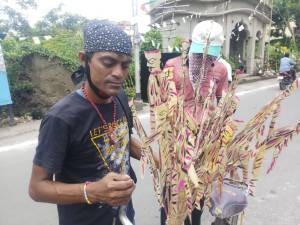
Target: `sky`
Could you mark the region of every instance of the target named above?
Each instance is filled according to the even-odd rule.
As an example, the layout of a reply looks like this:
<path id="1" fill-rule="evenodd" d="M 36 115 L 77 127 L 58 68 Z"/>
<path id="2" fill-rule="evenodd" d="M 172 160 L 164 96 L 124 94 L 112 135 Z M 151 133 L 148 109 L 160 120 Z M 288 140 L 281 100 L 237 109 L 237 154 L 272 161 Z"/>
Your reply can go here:
<path id="1" fill-rule="evenodd" d="M 108 19 L 114 21 L 121 21 L 123 20 L 130 21 L 134 20 L 132 16 L 132 0 L 85 0 L 81 1 L 73 0 L 36 0 L 38 7 L 36 10 L 31 10 L 26 13 L 30 23 L 32 25 L 35 23 L 45 15 L 52 9 L 58 7 L 61 2 L 63 5 L 63 11 L 68 12 L 79 14 L 89 19 Z M 144 32 L 148 30 L 148 25 L 150 21 L 149 16 L 145 15 L 140 9 L 139 11 L 138 18 L 140 31 Z M 140 5 L 148 0 L 138 0 L 139 4 Z M 15 2 L 15 0 L 7 0 L 10 2 Z"/>

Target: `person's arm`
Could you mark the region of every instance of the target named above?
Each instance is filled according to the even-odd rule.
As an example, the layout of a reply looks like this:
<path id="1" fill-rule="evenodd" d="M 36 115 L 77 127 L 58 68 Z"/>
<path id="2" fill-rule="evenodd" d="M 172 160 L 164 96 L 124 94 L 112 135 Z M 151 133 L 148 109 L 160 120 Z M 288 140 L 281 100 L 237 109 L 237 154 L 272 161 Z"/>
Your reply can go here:
<path id="1" fill-rule="evenodd" d="M 131 149 L 130 156 L 138 160 L 140 160 L 141 156 L 141 146 L 140 142 L 136 139 L 137 138 L 131 137 Z M 160 166 L 160 162 L 159 157 L 157 153 L 153 152 L 153 155 L 155 163 L 158 169 Z"/>
<path id="2" fill-rule="evenodd" d="M 130 151 L 131 149 L 130 156 L 133 157 L 135 159 L 140 160 L 141 156 L 141 144 L 136 138 L 132 137 L 131 138 L 131 146 Z"/>
<path id="3" fill-rule="evenodd" d="M 219 77 L 219 81 L 217 85 L 216 91 L 216 95 L 217 101 L 219 104 L 219 100 L 222 98 L 223 92 L 227 92 L 228 90 L 228 85 L 227 74 L 227 70 L 225 70 L 224 69 L 223 74 L 219 74 L 218 77 Z"/>
<path id="4" fill-rule="evenodd" d="M 232 68 L 230 64 L 228 62 L 227 64 L 227 71 L 228 81 L 232 82 L 232 78 L 233 80 L 232 75 Z"/>
<path id="5" fill-rule="evenodd" d="M 296 65 L 296 62 L 294 60 L 290 59 L 289 61 L 290 65 Z"/>
<path id="6" fill-rule="evenodd" d="M 78 184 L 68 184 L 60 182 L 53 181 L 53 175 L 49 174 L 45 169 L 37 165 L 33 165 L 31 177 L 29 187 L 29 194 L 32 199 L 39 202 L 43 202 L 59 204 L 66 204 L 85 203 L 86 201 L 84 195 L 84 183 Z M 100 180 L 96 182 L 92 182 L 86 186 L 86 192 L 91 203 L 104 203 L 108 204 L 112 206 L 118 206 L 127 204 L 130 201 L 132 193 L 135 188 L 135 185 L 133 181 L 129 176 L 125 175 L 121 175 L 113 173 L 109 173 L 109 174 Z"/>
<path id="7" fill-rule="evenodd" d="M 42 121 L 39 134 L 39 141 L 33 162 L 32 173 L 29 186 L 29 194 L 34 201 L 62 204 L 80 203 L 85 202 L 83 187 L 84 189 L 84 183 L 76 184 L 68 184 L 56 181 L 53 180 L 54 174 L 58 174 L 62 169 L 65 162 L 68 146 L 70 145 L 71 139 L 70 134 L 71 128 L 64 120 L 52 115 L 47 115 Z M 130 199 L 132 191 L 134 190 L 134 184 L 130 177 L 123 175 L 110 174 L 96 182 L 91 183 L 86 186 L 88 197 L 92 203 L 103 202 L 112 205 L 121 205 Z"/>

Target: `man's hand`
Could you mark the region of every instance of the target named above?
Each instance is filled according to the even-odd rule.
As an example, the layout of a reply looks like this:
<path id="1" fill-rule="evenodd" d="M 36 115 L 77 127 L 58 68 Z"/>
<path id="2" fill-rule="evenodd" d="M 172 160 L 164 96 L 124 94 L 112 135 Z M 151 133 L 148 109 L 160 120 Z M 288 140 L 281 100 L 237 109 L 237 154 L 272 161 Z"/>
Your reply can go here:
<path id="1" fill-rule="evenodd" d="M 109 205 L 114 206 L 126 205 L 130 201 L 133 190 L 134 192 L 135 186 L 134 181 L 127 175 L 122 175 L 114 173 L 110 173 L 100 180 L 96 182 L 90 183 L 87 187 L 87 194 L 89 199 L 94 203 L 105 203 Z"/>

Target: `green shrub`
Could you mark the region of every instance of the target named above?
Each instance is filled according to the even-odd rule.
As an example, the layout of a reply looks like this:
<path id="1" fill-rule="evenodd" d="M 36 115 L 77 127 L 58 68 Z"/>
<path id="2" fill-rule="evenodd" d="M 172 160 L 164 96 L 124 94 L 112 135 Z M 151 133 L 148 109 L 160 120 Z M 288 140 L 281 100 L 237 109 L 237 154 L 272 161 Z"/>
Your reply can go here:
<path id="1" fill-rule="evenodd" d="M 83 39 L 81 35 L 72 33 L 73 32 L 65 32 L 61 33 L 57 36 L 49 40 L 42 43 L 42 48 L 43 48 L 48 52 L 48 56 L 58 58 L 64 66 L 71 71 L 74 71 L 79 65 L 78 53 L 83 49 Z"/>

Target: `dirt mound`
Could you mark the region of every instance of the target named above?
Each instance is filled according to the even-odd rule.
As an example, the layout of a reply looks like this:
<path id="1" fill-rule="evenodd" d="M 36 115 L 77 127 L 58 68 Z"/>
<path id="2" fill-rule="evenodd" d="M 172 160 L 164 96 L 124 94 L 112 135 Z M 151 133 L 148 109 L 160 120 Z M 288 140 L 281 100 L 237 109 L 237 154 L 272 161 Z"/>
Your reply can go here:
<path id="1" fill-rule="evenodd" d="M 20 76 L 20 80 L 30 82 L 34 88 L 24 91 L 18 95 L 18 93 L 15 93 L 14 104 L 14 110 L 16 114 L 29 113 L 34 119 L 38 119 L 42 117 L 48 109 L 60 99 L 68 94 L 74 90 L 75 88 L 70 78 L 71 72 L 65 69 L 64 65 L 61 65 L 59 61 L 55 59 L 51 59 L 37 55 L 33 55 L 27 57 L 23 60 L 24 70 Z"/>

